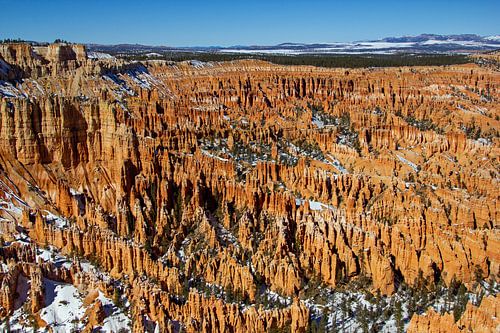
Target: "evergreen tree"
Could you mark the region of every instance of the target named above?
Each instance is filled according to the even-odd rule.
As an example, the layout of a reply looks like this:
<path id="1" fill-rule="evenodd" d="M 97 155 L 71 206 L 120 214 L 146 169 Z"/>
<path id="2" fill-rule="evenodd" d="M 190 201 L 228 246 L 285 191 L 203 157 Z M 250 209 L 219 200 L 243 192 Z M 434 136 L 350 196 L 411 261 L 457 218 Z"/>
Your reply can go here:
<path id="1" fill-rule="evenodd" d="M 11 332 L 10 321 L 10 316 L 7 316 L 5 319 L 4 331 L 5 333 L 9 333 Z"/>
<path id="2" fill-rule="evenodd" d="M 360 305 L 358 310 L 357 312 L 358 322 L 363 333 L 368 333 L 369 331 L 369 326 L 368 319 L 367 310 L 364 305 Z"/>
<path id="3" fill-rule="evenodd" d="M 412 315 L 416 312 L 416 305 L 415 296 L 413 295 L 411 295 L 409 299 L 408 306 L 408 314 L 411 319 Z"/>
<path id="4" fill-rule="evenodd" d="M 468 297 L 466 293 L 467 290 L 463 284 L 460 284 L 460 287 L 458 288 L 457 295 L 455 301 L 453 312 L 454 317 L 455 321 L 458 321 L 462 315 L 465 310 L 468 301 Z"/>
<path id="5" fill-rule="evenodd" d="M 116 287 L 114 290 L 113 298 L 113 302 L 115 305 L 116 306 L 121 309 L 123 306 L 124 305 L 122 301 L 122 291 L 119 289 L 121 288 Z"/>
<path id="6" fill-rule="evenodd" d="M 325 307 L 322 309 L 322 313 L 321 318 L 319 323 L 318 332 L 327 332 L 327 329 L 329 312 L 327 307 Z"/>
<path id="7" fill-rule="evenodd" d="M 400 301 L 397 301 L 395 304 L 394 314 L 395 318 L 396 324 L 397 333 L 401 333 L 404 332 L 404 323 L 402 315 L 402 306 Z"/>
<path id="8" fill-rule="evenodd" d="M 342 331 L 343 331 L 345 327 L 345 323 L 347 320 L 348 316 L 349 306 L 348 301 L 345 295 L 345 294 L 342 293 L 341 300 L 341 311 L 342 315 L 341 320 L 342 326 Z"/>
<path id="9" fill-rule="evenodd" d="M 333 315 L 332 322 L 332 324 L 329 330 L 330 333 L 334 333 L 338 332 L 337 325 L 337 314 L 335 310 L 332 315 Z"/>

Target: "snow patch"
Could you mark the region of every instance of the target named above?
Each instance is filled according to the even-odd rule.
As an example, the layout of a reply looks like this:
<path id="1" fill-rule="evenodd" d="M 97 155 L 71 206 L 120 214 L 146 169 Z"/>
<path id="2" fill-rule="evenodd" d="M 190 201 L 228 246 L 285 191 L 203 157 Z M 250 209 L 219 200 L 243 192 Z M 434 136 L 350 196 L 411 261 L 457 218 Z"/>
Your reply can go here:
<path id="1" fill-rule="evenodd" d="M 500 42 L 500 35 L 492 35 L 494 36 L 489 36 L 484 38 L 484 39 L 493 41 L 497 41 Z"/>
<path id="2" fill-rule="evenodd" d="M 44 277 L 43 282 L 45 290 L 45 301 L 48 305 L 40 311 L 40 316 L 46 323 L 52 327 L 54 333 L 60 333 L 71 332 L 74 327 L 79 323 L 85 312 L 83 305 L 82 298 L 77 289 L 72 285 L 59 283 L 45 278 Z"/>
<path id="3" fill-rule="evenodd" d="M 189 64 L 194 67 L 198 69 L 206 67 L 213 67 L 213 64 L 208 62 L 204 62 L 196 60 L 192 60 L 188 62 L 190 63 Z"/>
<path id="4" fill-rule="evenodd" d="M 72 188 L 69 189 L 71 195 L 73 196 L 77 196 L 82 194 L 82 193 Z"/>
<path id="5" fill-rule="evenodd" d="M 97 298 L 102 304 L 105 311 L 106 317 L 101 328 L 100 332 L 112 333 L 120 331 L 120 329 L 128 330 L 131 322 L 129 318 L 121 311 L 116 311 L 118 310 L 112 300 L 104 296 L 104 295 L 100 290 Z"/>
<path id="6" fill-rule="evenodd" d="M 146 56 L 149 57 L 161 57 L 162 55 L 158 53 L 153 52 L 151 53 L 147 53 Z"/>
<path id="7" fill-rule="evenodd" d="M 4 193 L 3 194 L 3 199 L 0 195 L 0 212 L 5 212 L 7 216 L 15 219 L 20 217 L 24 208 L 28 208 L 28 205 L 20 198 L 15 194 L 11 187 L 10 187 L 4 182 L 0 180 L 0 194 Z M 7 178 L 8 182 L 10 180 Z"/>
<path id="8" fill-rule="evenodd" d="M 332 165 L 343 174 L 347 174 L 349 173 L 347 169 L 344 168 L 340 162 L 334 157 L 330 154 L 327 154 L 327 157 L 332 161 L 327 163 L 331 165 Z"/>
<path id="9" fill-rule="evenodd" d="M 331 205 L 311 200 L 308 200 L 310 209 L 314 211 L 330 210 L 334 210 L 336 208 Z M 299 206 L 305 203 L 305 199 L 295 198 L 296 206 Z"/>
<path id="10" fill-rule="evenodd" d="M 49 224 L 53 224 L 55 227 L 60 228 L 64 228 L 68 226 L 68 220 L 52 213 L 46 210 L 42 211 L 46 213 L 45 218 L 47 219 L 46 220 Z"/>
<path id="11" fill-rule="evenodd" d="M 230 160 L 214 155 L 207 151 L 202 149 L 202 153 L 207 156 L 211 158 L 217 159 L 224 162 L 228 162 Z"/>
<path id="12" fill-rule="evenodd" d="M 90 59 L 114 59 L 114 57 L 109 54 L 101 52 L 97 52 L 89 51 L 91 52 L 87 52 L 87 58 Z"/>
<path id="13" fill-rule="evenodd" d="M 396 155 L 401 162 L 411 167 L 415 172 L 419 172 L 420 169 L 419 166 L 404 158 L 399 155 Z"/>
<path id="14" fill-rule="evenodd" d="M 6 97 L 17 98 L 27 97 L 27 95 L 15 87 L 10 83 L 5 81 L 0 81 L 0 97 L 2 96 Z"/>
<path id="15" fill-rule="evenodd" d="M 321 120 L 315 117 L 313 117 L 312 123 L 318 127 L 320 129 L 324 128 L 324 122 Z"/>

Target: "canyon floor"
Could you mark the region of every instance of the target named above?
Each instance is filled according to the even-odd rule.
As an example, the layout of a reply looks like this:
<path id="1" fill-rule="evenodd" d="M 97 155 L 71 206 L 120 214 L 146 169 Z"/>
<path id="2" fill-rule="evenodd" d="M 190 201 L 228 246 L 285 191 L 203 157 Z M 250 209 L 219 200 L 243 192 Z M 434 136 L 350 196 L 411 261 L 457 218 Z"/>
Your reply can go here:
<path id="1" fill-rule="evenodd" d="M 82 44 L 51 44 L 45 47 L 13 42 L 0 46 L 0 330 L 16 332 L 493 332 L 500 329 L 498 276 L 500 272 L 499 193 L 500 167 L 500 77 L 498 52 L 474 56 L 468 64 L 440 66 L 363 68 L 352 69 L 278 65 L 256 60 L 217 62 L 126 61 L 94 52 L 91 58 Z"/>

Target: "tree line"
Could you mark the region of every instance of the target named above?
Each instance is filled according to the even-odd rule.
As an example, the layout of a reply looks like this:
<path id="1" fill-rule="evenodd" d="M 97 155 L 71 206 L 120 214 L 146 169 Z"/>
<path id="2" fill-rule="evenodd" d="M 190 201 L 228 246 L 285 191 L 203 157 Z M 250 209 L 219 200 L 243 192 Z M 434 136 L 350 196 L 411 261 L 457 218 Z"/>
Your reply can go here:
<path id="1" fill-rule="evenodd" d="M 262 60 L 281 65 L 309 65 L 318 67 L 337 68 L 351 68 L 384 67 L 419 66 L 439 66 L 472 63 L 472 59 L 465 55 L 435 54 L 396 54 L 376 55 L 372 54 L 364 55 L 276 55 L 234 54 L 211 52 L 165 52 L 160 56 L 153 58 L 170 61 L 179 61 L 196 60 L 206 62 L 228 61 L 248 59 Z M 116 54 L 116 56 L 130 60 L 137 60 L 142 61 L 150 59 L 146 54 Z"/>

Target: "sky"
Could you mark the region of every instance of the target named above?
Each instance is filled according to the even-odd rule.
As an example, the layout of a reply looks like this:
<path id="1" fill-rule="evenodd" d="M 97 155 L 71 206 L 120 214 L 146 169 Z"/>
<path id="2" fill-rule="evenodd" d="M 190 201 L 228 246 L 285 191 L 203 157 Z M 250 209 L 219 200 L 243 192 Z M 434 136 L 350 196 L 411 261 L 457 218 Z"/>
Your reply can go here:
<path id="1" fill-rule="evenodd" d="M 318 43 L 370 40 L 393 36 L 417 35 L 423 33 L 450 34 L 472 33 L 482 35 L 500 35 L 500 0 L 419 0 L 392 0 L 386 1 L 378 0 L 302 0 L 248 0 L 244 1 L 230 0 L 193 1 L 125 0 L 0 0 L 0 39 L 11 38 L 50 42 L 57 38 L 73 42 L 110 44 L 135 43 L 150 45 L 184 46 L 274 45 L 285 42 Z"/>

